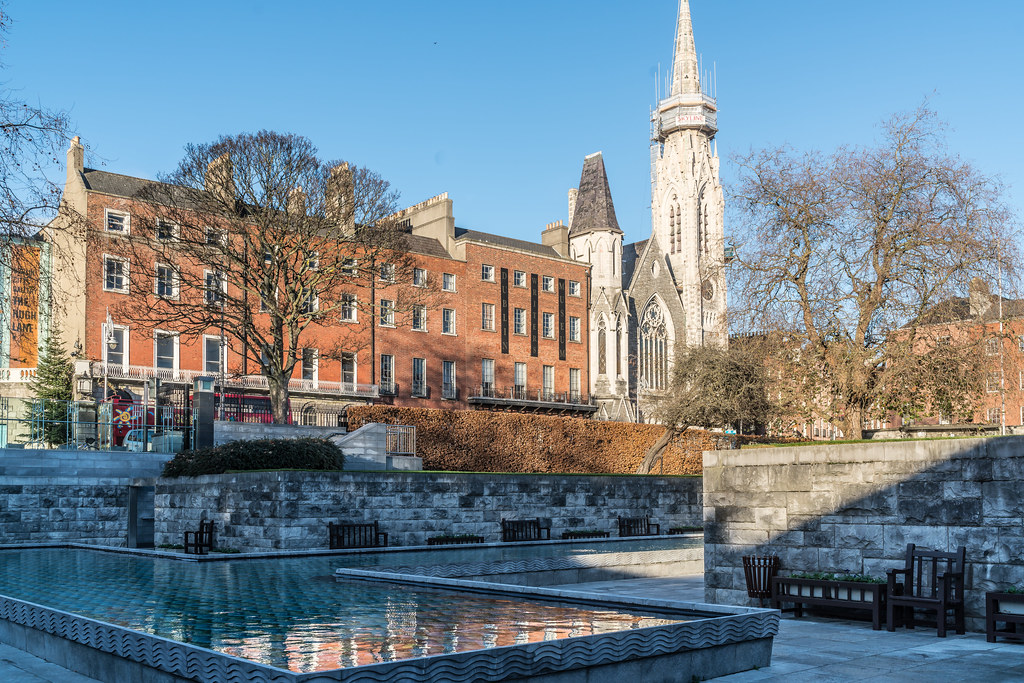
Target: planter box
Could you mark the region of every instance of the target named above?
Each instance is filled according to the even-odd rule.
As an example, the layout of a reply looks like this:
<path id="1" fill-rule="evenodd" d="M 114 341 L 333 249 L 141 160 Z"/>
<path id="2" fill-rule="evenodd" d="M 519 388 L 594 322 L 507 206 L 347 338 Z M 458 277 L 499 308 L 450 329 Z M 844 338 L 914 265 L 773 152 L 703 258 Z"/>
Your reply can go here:
<path id="1" fill-rule="evenodd" d="M 435 537 L 426 539 L 429 546 L 440 545 L 456 545 L 465 544 L 484 543 L 484 536 L 468 536 L 470 537 L 454 538 Z"/>
<path id="2" fill-rule="evenodd" d="M 793 603 L 794 617 L 801 618 L 804 605 L 822 607 L 871 610 L 872 616 L 872 625 L 874 630 L 880 630 L 887 596 L 887 585 L 880 584 L 833 580 L 793 578 L 775 576 L 772 581 L 772 605 L 779 610 L 782 603 Z"/>
<path id="3" fill-rule="evenodd" d="M 1024 629 L 1019 629 L 1017 624 L 1024 624 L 1024 594 L 1000 592 L 986 592 L 986 632 L 988 642 L 995 642 L 998 635 L 1010 640 L 1024 642 Z M 1004 622 L 1005 630 L 997 630 L 997 622 Z"/>

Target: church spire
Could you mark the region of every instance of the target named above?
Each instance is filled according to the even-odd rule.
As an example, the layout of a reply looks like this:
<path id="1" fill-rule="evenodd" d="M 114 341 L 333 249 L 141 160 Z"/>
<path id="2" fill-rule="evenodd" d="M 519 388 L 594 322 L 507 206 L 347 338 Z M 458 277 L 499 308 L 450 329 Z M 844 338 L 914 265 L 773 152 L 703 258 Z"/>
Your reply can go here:
<path id="1" fill-rule="evenodd" d="M 696 51 L 689 4 L 689 0 L 680 0 L 677 23 L 677 31 L 674 52 L 674 63 L 671 95 L 692 94 L 697 94 L 701 92 L 698 62 Z"/>

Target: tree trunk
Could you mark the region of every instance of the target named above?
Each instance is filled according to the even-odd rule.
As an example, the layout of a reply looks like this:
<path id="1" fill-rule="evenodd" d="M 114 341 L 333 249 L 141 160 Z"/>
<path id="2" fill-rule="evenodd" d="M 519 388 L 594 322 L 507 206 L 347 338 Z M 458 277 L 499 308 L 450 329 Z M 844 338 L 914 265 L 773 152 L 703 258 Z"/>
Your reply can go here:
<path id="1" fill-rule="evenodd" d="M 269 395 L 274 424 L 288 424 L 289 391 L 288 393 L 287 383 L 278 378 L 268 376 Z"/>
<path id="2" fill-rule="evenodd" d="M 850 406 L 848 413 L 849 414 L 848 425 L 848 430 L 845 438 L 849 440 L 859 440 L 863 439 L 863 409 L 859 406 Z"/>
<path id="3" fill-rule="evenodd" d="M 680 432 L 679 428 L 671 427 L 666 427 L 665 431 L 655 444 L 648 450 L 642 462 L 637 471 L 637 474 L 649 474 L 653 468 L 655 463 L 661 458 L 663 451 L 667 448 L 669 444 Z"/>

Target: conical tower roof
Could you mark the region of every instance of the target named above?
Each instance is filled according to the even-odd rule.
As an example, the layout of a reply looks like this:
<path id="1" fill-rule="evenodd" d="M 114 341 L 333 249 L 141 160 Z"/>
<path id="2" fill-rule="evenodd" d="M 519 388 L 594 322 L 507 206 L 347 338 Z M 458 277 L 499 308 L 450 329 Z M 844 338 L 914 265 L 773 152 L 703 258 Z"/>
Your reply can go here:
<path id="1" fill-rule="evenodd" d="M 617 221 L 602 154 L 599 152 L 586 157 L 582 171 L 574 213 L 571 224 L 570 235 L 574 236 L 595 231 L 608 231 L 622 233 Z"/>
<path id="2" fill-rule="evenodd" d="M 692 94 L 700 94 L 699 67 L 694 38 L 690 9 L 688 0 L 680 0 L 677 23 L 677 32 L 674 53 L 674 61 L 672 87 L 671 95 Z"/>

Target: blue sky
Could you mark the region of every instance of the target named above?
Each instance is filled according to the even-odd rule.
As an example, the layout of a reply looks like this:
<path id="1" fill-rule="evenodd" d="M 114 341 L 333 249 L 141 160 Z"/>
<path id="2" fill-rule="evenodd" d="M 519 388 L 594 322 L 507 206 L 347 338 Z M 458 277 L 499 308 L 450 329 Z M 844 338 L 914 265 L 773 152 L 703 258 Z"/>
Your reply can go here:
<path id="1" fill-rule="evenodd" d="M 451 193 L 457 225 L 537 241 L 545 223 L 566 218 L 566 191 L 577 183 L 585 154 L 603 150 L 618 216 L 629 242 L 649 234 L 649 119 L 657 74 L 670 66 L 677 0 L 519 0 L 513 3 L 472 0 L 388 0 L 317 2 L 222 1 L 158 3 L 127 1 L 70 2 L 11 0 L 7 8 L 14 19 L 3 56 L 5 83 L 31 102 L 68 110 L 87 147 L 87 165 L 150 178 L 173 169 L 186 143 L 211 141 L 221 134 L 268 128 L 308 135 L 326 158 L 343 158 L 378 171 L 400 191 L 407 206 L 444 191 Z M 871 143 L 881 119 L 931 98 L 931 105 L 950 126 L 950 149 L 1011 184 L 1011 204 L 1024 214 L 1024 171 L 1021 138 L 1024 3 L 1013 0 L 861 0 L 857 2 L 730 0 L 691 0 L 697 44 L 706 68 L 717 66 L 723 182 L 735 178 L 730 154 L 785 143 L 801 149 L 831 149 L 843 143 Z"/>

